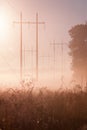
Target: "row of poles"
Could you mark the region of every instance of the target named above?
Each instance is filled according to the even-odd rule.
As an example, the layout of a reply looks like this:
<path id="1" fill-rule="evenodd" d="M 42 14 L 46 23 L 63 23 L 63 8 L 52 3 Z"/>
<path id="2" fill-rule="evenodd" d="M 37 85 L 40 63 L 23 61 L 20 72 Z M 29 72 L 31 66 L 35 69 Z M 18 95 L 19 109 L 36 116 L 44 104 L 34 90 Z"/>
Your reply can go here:
<path id="1" fill-rule="evenodd" d="M 23 54 L 22 53 L 23 49 L 23 45 L 22 42 L 23 44 L 22 39 L 22 33 L 23 29 L 22 28 L 23 24 L 36 24 L 36 79 L 38 82 L 38 25 L 41 24 L 45 24 L 45 22 L 39 22 L 38 19 L 38 13 L 36 13 L 36 21 L 35 22 L 27 21 L 23 21 L 22 15 L 22 11 L 20 14 L 20 21 L 14 21 L 15 24 L 20 24 L 20 82 L 22 82 L 23 72 Z"/>
<path id="2" fill-rule="evenodd" d="M 14 21 L 15 24 L 20 24 L 20 82 L 22 82 L 23 78 L 23 45 L 22 37 L 23 33 L 22 35 L 23 31 L 23 24 L 35 24 L 36 26 L 36 51 L 35 49 L 36 53 L 36 81 L 38 81 L 38 28 L 39 24 L 45 24 L 45 22 L 39 22 L 38 17 L 38 13 L 36 13 L 36 21 L 35 22 L 29 21 L 23 21 L 22 12 L 20 14 L 20 21 Z M 56 60 L 55 56 L 56 52 L 55 49 L 56 51 L 56 46 L 61 45 L 62 54 L 61 55 L 61 71 L 62 75 L 61 76 L 61 81 L 63 85 L 63 46 L 67 44 L 63 43 L 57 43 L 54 41 L 54 42 L 49 44 L 52 46 L 53 46 L 54 58 L 54 79 L 55 77 L 55 66 Z M 30 51 L 28 50 L 24 50 L 25 51 Z"/>

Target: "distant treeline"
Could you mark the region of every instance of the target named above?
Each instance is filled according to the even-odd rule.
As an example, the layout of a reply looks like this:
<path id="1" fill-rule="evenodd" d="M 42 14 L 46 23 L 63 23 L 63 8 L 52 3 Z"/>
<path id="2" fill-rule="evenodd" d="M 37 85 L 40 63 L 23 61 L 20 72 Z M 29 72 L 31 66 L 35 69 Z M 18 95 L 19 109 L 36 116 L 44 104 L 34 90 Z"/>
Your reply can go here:
<path id="1" fill-rule="evenodd" d="M 38 91 L 39 92 L 34 92 L 34 90 L 32 87 L 31 89 L 13 90 L 12 89 L 4 91 L 5 92 L 0 92 L 0 130 L 82 130 L 86 129 L 87 121 L 87 91 L 84 91 L 84 92 L 80 90 L 76 91 L 55 91 L 51 91 L 43 88 Z"/>

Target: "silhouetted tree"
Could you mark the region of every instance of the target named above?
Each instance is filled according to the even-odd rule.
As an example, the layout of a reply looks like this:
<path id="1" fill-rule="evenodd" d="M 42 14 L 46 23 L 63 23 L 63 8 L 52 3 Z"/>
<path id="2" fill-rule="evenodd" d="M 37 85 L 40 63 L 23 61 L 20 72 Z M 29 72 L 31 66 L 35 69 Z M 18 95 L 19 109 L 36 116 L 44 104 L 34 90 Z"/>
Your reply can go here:
<path id="1" fill-rule="evenodd" d="M 71 39 L 69 46 L 70 50 L 70 56 L 72 56 L 72 69 L 74 73 L 72 74 L 74 74 L 74 78 L 78 80 L 79 81 L 81 81 L 82 80 L 87 82 L 87 23 L 85 24 L 83 24 L 77 25 L 73 27 L 69 30 L 69 32 Z"/>

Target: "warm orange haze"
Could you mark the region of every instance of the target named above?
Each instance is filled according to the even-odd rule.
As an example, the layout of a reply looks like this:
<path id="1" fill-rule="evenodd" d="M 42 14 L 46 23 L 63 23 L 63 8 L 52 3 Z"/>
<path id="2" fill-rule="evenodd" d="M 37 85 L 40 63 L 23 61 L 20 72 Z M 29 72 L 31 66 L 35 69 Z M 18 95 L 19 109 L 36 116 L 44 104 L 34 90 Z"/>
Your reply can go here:
<path id="1" fill-rule="evenodd" d="M 0 0 L 0 130 L 87 130 L 87 0 Z"/>
<path id="2" fill-rule="evenodd" d="M 20 73 L 22 73 L 22 79 L 24 80 L 28 80 L 32 79 L 32 80 L 36 81 L 36 76 L 38 71 L 38 80 L 40 84 L 48 85 L 49 86 L 53 84 L 57 87 L 57 85 L 61 86 L 63 84 L 69 85 L 72 80 L 71 60 L 69 55 L 69 51 L 70 51 L 68 46 L 70 39 L 68 32 L 71 27 L 75 24 L 84 22 L 86 18 L 85 15 L 86 4 L 84 0 L 84 4 L 80 3 L 78 6 L 78 2 L 76 3 L 77 9 L 74 7 L 74 3 L 68 2 L 68 6 L 63 0 L 63 2 L 55 0 L 56 1 L 50 1 L 49 3 L 49 0 L 44 2 L 42 0 L 40 1 L 27 1 L 29 0 L 21 1 L 22 0 L 17 1 L 11 0 L 13 1 L 7 0 L 8 1 L 2 0 L 0 2 L 0 83 L 13 83 L 11 84 L 18 83 L 20 80 Z M 37 19 L 36 13 L 38 13 L 38 30 L 37 27 L 37 23 L 36 19 Z M 81 17 L 76 15 L 80 12 L 79 11 L 82 13 Z M 84 10 L 84 11 L 79 10 L 81 5 Z M 22 34 L 20 34 L 21 32 L 21 26 L 20 22 L 22 22 Z M 74 8 L 73 14 L 70 8 Z M 77 12 L 77 14 L 74 13 L 75 9 Z M 21 19 L 21 14 L 22 16 L 22 21 L 20 21 Z M 21 50 L 23 52 L 20 52 L 20 48 Z M 37 45 L 37 41 L 38 43 L 38 48 Z M 74 16 L 72 15 L 75 14 Z M 22 48 L 21 46 L 22 43 Z M 38 62 L 37 60 L 38 57 Z M 21 69 L 22 66 L 22 71 Z"/>

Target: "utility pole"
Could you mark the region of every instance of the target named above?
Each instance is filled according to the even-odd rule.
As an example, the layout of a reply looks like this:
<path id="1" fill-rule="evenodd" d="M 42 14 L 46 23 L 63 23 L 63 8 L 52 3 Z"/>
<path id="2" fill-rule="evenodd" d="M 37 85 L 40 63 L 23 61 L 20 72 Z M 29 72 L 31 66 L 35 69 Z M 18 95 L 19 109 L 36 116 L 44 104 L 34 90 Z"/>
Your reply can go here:
<path id="1" fill-rule="evenodd" d="M 27 22 L 30 24 L 36 24 L 36 79 L 38 82 L 38 59 L 39 61 L 38 56 L 38 25 L 41 24 L 45 24 L 45 22 L 39 22 L 38 19 L 38 13 L 36 13 L 36 22 Z"/>
<path id="2" fill-rule="evenodd" d="M 45 22 L 39 22 L 38 19 L 38 13 L 36 13 L 36 22 L 24 21 L 22 21 L 22 13 L 20 13 L 20 21 L 18 22 L 16 21 L 13 23 L 20 24 L 20 81 L 22 81 L 22 66 L 23 68 L 22 62 L 22 58 L 23 60 L 22 55 L 22 24 L 36 24 L 36 79 L 38 82 L 38 25 L 41 24 L 45 24 Z"/>
<path id="3" fill-rule="evenodd" d="M 55 68 L 56 56 L 55 58 L 56 52 L 56 44 L 57 46 L 60 45 L 61 47 L 61 86 L 63 86 L 64 82 L 64 76 L 63 67 L 64 63 L 63 54 L 64 49 L 63 48 L 64 45 L 68 45 L 65 43 L 56 43 L 54 40 L 54 42 L 50 44 L 53 46 L 54 58 L 54 79 L 55 77 Z"/>
<path id="4" fill-rule="evenodd" d="M 20 82 L 22 82 L 22 66 L 23 68 L 22 59 L 23 59 L 22 56 L 22 45 L 23 47 L 22 42 L 22 23 L 23 25 L 22 16 L 22 11 L 20 14 L 20 21 L 18 22 L 14 21 L 14 23 L 20 24 Z"/>

